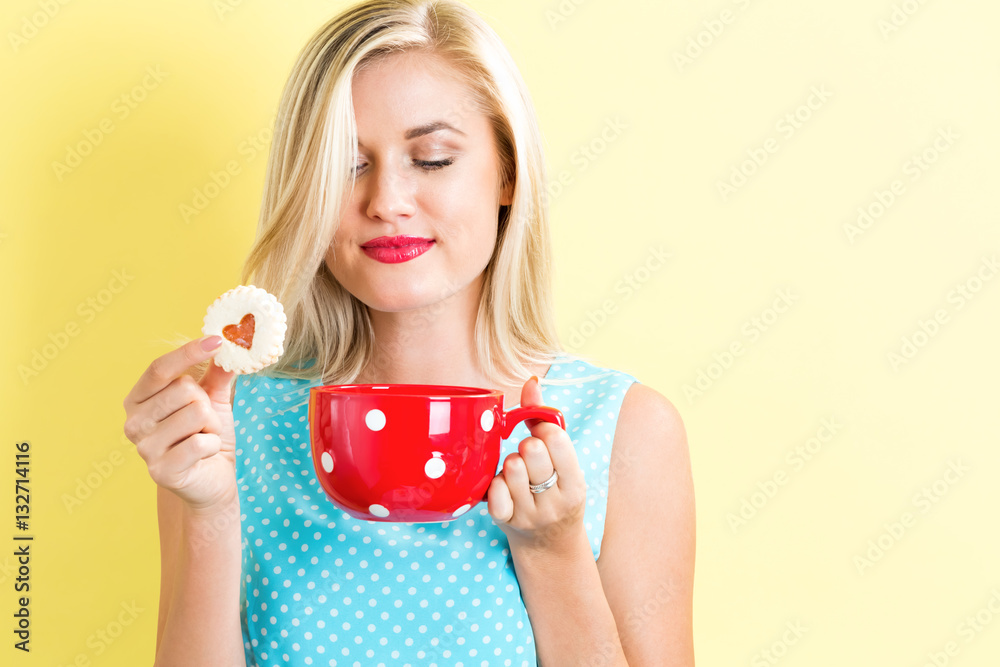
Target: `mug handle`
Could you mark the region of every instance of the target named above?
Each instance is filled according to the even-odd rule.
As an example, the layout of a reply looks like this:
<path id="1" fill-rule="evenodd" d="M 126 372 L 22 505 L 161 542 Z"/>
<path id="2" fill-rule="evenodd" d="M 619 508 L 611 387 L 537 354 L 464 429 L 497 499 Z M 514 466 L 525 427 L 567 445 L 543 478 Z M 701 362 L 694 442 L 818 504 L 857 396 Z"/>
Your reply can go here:
<path id="1" fill-rule="evenodd" d="M 537 406 L 533 407 L 523 407 L 515 408 L 507 412 L 500 412 L 500 432 L 503 439 L 508 438 L 516 425 L 521 422 L 529 419 L 542 420 L 555 424 L 564 430 L 566 426 L 564 417 L 560 410 L 545 406 Z M 488 497 L 488 487 L 481 500 L 486 501 Z"/>
<path id="2" fill-rule="evenodd" d="M 524 420 L 535 419 L 553 423 L 564 429 L 566 428 L 564 416 L 559 409 L 545 406 L 536 406 L 534 407 L 521 407 L 515 408 L 505 413 L 501 413 L 500 424 L 502 439 L 508 438 L 516 425 Z"/>

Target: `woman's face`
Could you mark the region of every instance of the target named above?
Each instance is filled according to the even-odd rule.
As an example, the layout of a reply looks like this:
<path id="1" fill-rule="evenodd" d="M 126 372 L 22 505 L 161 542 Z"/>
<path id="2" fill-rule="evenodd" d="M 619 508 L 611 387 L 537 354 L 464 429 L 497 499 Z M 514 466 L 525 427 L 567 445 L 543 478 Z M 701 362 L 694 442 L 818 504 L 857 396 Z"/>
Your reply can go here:
<path id="1" fill-rule="evenodd" d="M 510 202 L 499 191 L 499 163 L 491 124 L 445 60 L 419 51 L 391 55 L 357 74 L 353 82 L 353 102 L 358 135 L 359 158 L 354 191 L 346 203 L 341 221 L 325 260 L 337 280 L 357 298 L 375 310 L 396 312 L 429 306 L 459 293 L 480 292 L 482 275 L 495 247 L 499 206 Z"/>

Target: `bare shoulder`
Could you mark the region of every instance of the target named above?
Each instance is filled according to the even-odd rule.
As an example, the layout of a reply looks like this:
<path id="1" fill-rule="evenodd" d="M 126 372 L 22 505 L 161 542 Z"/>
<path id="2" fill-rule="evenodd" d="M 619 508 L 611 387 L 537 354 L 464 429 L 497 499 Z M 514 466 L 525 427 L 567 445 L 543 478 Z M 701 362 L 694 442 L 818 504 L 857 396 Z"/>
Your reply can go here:
<path id="1" fill-rule="evenodd" d="M 646 450 L 651 455 L 663 454 L 672 451 L 676 454 L 687 451 L 687 439 L 682 419 L 676 407 L 665 397 L 655 390 L 636 381 L 627 391 L 620 411 L 614 445 L 633 449 Z"/>
<path id="2" fill-rule="evenodd" d="M 611 467 L 609 474 L 609 498 L 608 519 L 614 518 L 634 528 L 666 512 L 676 528 L 693 521 L 694 510 L 693 487 L 689 449 L 685 427 L 677 409 L 668 399 L 654 389 L 637 382 L 630 387 L 623 400 L 613 444 Z M 633 503 L 638 503 L 647 510 L 641 513 L 632 511 Z M 656 498 L 658 502 L 650 507 L 649 498 Z"/>
<path id="3" fill-rule="evenodd" d="M 598 566 L 629 664 L 652 664 L 693 665 L 692 613 L 695 545 L 695 521 L 694 492 L 686 432 L 677 409 L 665 396 L 645 385 L 634 383 L 626 394 L 621 407 L 611 455 L 605 531 Z"/>

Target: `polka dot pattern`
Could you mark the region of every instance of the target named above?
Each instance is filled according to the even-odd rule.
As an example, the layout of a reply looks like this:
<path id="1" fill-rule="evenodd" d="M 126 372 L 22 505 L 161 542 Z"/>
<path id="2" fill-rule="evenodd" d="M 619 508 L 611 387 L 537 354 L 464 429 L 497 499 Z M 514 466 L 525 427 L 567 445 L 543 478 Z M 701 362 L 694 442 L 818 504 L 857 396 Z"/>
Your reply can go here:
<path id="1" fill-rule="evenodd" d="M 424 467 L 424 471 L 427 477 L 434 479 L 440 478 L 446 472 L 446 464 L 439 454 L 435 453 L 435 455 L 427 461 Z"/>
<path id="2" fill-rule="evenodd" d="M 367 427 L 371 430 L 376 432 L 382 430 L 386 424 L 386 416 L 380 409 L 372 409 L 366 414 L 365 419 Z"/>
<path id="3" fill-rule="evenodd" d="M 354 519 L 331 504 L 316 480 L 308 434 L 308 390 L 317 383 L 247 374 L 237 380 L 234 399 L 237 480 L 242 516 L 241 623 L 248 666 L 427 665 L 536 665 L 533 633 L 509 555 L 507 539 L 488 515 L 485 503 L 460 508 L 451 522 L 428 524 L 388 523 Z M 541 382 L 545 402 L 563 411 L 589 488 L 584 523 L 596 559 L 603 534 L 612 441 L 622 400 L 634 377 L 564 357 L 555 363 Z M 503 443 L 502 461 L 529 433 L 521 423 Z M 364 417 L 367 428 L 383 429 L 388 415 L 374 409 Z M 445 462 L 434 456 L 425 463 L 424 473 L 432 479 Z M 495 426 L 491 410 L 479 418 L 485 431 Z M 321 456 L 320 467 L 334 466 Z"/>
<path id="4" fill-rule="evenodd" d="M 494 425 L 495 419 L 494 414 L 492 410 L 486 410 L 482 413 L 480 422 L 482 429 L 486 432 L 490 432 Z"/>

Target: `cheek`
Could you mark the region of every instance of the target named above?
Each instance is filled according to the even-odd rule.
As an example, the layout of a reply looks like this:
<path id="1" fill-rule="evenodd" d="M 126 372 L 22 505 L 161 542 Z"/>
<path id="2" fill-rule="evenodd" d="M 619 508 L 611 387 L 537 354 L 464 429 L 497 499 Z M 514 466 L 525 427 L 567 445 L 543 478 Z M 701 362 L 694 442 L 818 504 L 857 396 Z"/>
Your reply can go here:
<path id="1" fill-rule="evenodd" d="M 346 210 L 341 216 L 340 222 L 326 246 L 326 257 L 328 262 L 332 262 L 335 256 L 343 256 L 348 253 L 358 239 L 364 228 L 363 220 L 355 210 Z"/>
<path id="2" fill-rule="evenodd" d="M 460 223 L 462 228 L 480 235 L 484 233 L 484 226 L 492 226 L 492 233 L 495 233 L 499 204 L 499 192 L 492 174 L 482 168 L 465 170 L 432 190 L 428 205 L 433 207 L 438 216 L 455 220 Z"/>
<path id="3" fill-rule="evenodd" d="M 344 245 L 348 237 L 342 230 L 338 230 L 328 246 L 324 258 L 324 262 L 327 268 L 334 277 L 340 282 L 345 278 L 345 263 L 349 260 L 346 246 Z"/>

